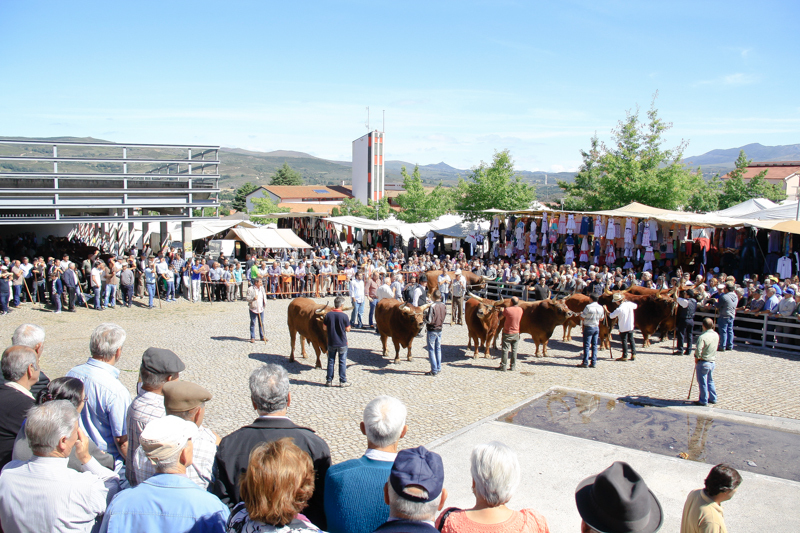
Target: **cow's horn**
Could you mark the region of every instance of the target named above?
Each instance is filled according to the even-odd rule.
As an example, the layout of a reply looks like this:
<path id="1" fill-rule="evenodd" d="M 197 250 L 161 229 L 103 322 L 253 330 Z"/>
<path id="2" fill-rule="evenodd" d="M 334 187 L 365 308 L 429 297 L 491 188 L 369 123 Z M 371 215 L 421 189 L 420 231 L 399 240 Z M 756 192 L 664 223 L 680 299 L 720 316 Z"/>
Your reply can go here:
<path id="1" fill-rule="evenodd" d="M 424 311 L 433 305 L 432 303 L 429 303 L 419 307 L 420 311 Z"/>
<path id="2" fill-rule="evenodd" d="M 467 291 L 468 296 L 472 298 L 476 298 L 477 299 L 482 300 L 482 298 L 475 294 L 470 291 Z"/>
<path id="3" fill-rule="evenodd" d="M 322 314 L 324 310 L 328 307 L 329 303 L 325 302 L 327 303 L 322 307 L 317 309 L 315 309 L 315 314 Z"/>
<path id="4" fill-rule="evenodd" d="M 490 281 L 488 280 L 492 280 L 495 279 L 489 276 L 482 275 L 481 277 L 485 280 Z"/>
<path id="5" fill-rule="evenodd" d="M 349 311 L 353 309 L 352 305 L 351 307 L 344 307 L 342 308 L 342 312 Z"/>

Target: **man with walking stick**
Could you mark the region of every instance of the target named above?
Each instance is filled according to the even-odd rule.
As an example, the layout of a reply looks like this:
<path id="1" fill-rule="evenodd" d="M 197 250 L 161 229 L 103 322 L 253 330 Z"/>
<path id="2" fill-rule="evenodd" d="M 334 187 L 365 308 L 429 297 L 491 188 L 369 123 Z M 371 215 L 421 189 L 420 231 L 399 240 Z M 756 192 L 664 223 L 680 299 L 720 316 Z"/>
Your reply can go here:
<path id="1" fill-rule="evenodd" d="M 707 406 L 708 403 L 717 404 L 717 396 L 712 374 L 715 367 L 715 360 L 719 343 L 719 336 L 714 330 L 714 321 L 710 318 L 705 318 L 702 324 L 703 332 L 698 338 L 696 343 L 695 360 L 695 371 L 697 379 L 699 391 L 699 400 L 693 403 L 700 406 Z"/>
<path id="2" fill-rule="evenodd" d="M 255 343 L 255 326 L 257 322 L 261 340 L 266 341 L 265 333 L 263 328 L 264 314 L 266 303 L 266 295 L 260 278 L 256 278 L 253 285 L 249 286 L 246 298 L 249 307 L 250 323 L 250 342 Z"/>
<path id="3" fill-rule="evenodd" d="M 630 360 L 635 361 L 636 350 L 633 335 L 635 324 L 635 317 L 634 312 L 638 305 L 632 302 L 625 300 L 621 292 L 616 292 L 612 298 L 613 302 L 618 304 L 619 306 L 616 310 L 608 315 L 609 319 L 619 318 L 618 325 L 620 333 L 622 345 L 622 356 L 616 360 L 628 361 L 628 348 L 630 348 L 631 355 Z"/>

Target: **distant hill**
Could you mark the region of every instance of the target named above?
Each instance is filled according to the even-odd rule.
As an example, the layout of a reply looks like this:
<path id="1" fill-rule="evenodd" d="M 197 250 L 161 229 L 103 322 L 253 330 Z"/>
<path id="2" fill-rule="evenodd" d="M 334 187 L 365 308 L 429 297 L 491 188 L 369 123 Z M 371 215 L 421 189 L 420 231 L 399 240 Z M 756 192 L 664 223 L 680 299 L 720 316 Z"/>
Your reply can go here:
<path id="1" fill-rule="evenodd" d="M 800 160 L 800 144 L 777 146 L 765 146 L 758 143 L 752 143 L 740 147 L 725 149 L 715 149 L 701 155 L 686 157 L 683 162 L 692 167 L 702 166 L 704 174 L 720 172 L 725 173 L 733 169 L 740 150 L 744 150 L 747 158 L 757 162 L 778 161 L 789 161 Z"/>
<path id="2" fill-rule="evenodd" d="M 235 188 L 248 181 L 258 185 L 267 185 L 274 174 L 285 162 L 300 173 L 307 184 L 316 185 L 338 185 L 343 182 L 350 184 L 352 175 L 351 162 L 330 160 L 319 158 L 303 152 L 284 150 L 261 152 L 229 147 L 220 147 L 220 185 L 222 189 Z M 524 181 L 537 185 L 537 196 L 541 199 L 554 199 L 561 196 L 561 191 L 556 185 L 557 180 L 573 181 L 575 173 L 553 173 L 518 171 Z M 441 183 L 446 186 L 455 185 L 460 177 L 466 177 L 469 171 L 453 167 L 443 162 L 420 166 L 420 173 L 424 183 L 431 186 Z M 416 164 L 397 160 L 387 160 L 385 164 L 386 183 L 402 183 L 401 169 L 404 165 L 410 174 Z M 55 138 L 33 138 L 29 140 L 71 141 L 101 143 L 112 142 L 100 139 L 71 137 L 59 137 Z M 30 167 L 20 169 L 17 164 L 0 164 L 0 168 L 17 171 L 34 169 Z M 85 155 L 99 155 L 105 148 L 86 148 Z M 47 146 L 35 148 L 34 152 L 45 154 L 51 150 Z M 36 170 L 46 171 L 52 167 L 48 164 L 36 165 Z M 12 148 L 0 146 L 0 154 L 5 152 L 12 153 Z M 104 170 L 98 167 L 96 170 L 87 168 L 88 172 L 99 172 Z M 547 174 L 548 186 L 543 186 Z M 155 150 L 151 156 L 158 157 Z"/>

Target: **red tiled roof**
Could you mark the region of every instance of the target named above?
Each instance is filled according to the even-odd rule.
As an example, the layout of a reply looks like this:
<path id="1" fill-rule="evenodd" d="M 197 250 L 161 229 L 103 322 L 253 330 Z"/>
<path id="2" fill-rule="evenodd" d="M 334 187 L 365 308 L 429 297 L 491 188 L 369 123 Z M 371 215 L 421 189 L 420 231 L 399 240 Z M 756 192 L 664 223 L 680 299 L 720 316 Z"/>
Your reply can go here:
<path id="1" fill-rule="evenodd" d="M 787 161 L 785 162 L 756 162 L 748 166 L 743 177 L 744 180 L 749 180 L 765 170 L 768 170 L 765 179 L 770 180 L 782 181 L 796 173 L 800 172 L 800 161 Z M 726 174 L 720 179 L 728 179 L 730 174 Z"/>
<path id="2" fill-rule="evenodd" d="M 326 186 L 262 186 L 263 189 L 273 194 L 281 199 L 288 198 L 288 199 L 299 198 L 332 199 L 342 199 L 351 196 Z M 326 191 L 325 193 L 317 192 L 318 191 Z"/>

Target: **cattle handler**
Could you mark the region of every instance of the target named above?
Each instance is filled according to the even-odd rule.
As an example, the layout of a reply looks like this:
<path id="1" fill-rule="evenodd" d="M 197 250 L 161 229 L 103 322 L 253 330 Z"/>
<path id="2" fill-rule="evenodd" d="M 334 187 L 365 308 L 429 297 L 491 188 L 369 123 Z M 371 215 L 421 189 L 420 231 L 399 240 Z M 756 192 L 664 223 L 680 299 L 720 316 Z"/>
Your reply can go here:
<path id="1" fill-rule="evenodd" d="M 351 329 L 350 321 L 342 309 L 345 299 L 341 296 L 337 296 L 334 300 L 334 309 L 326 314 L 323 323 L 323 328 L 327 335 L 327 344 L 328 356 L 327 367 L 326 386 L 331 387 L 334 375 L 335 365 L 337 354 L 339 358 L 339 383 L 340 387 L 348 387 L 352 384 L 347 381 L 346 373 L 347 355 L 348 347 L 347 334 Z"/>
<path id="2" fill-rule="evenodd" d="M 513 371 L 516 369 L 516 362 L 520 331 L 520 326 L 523 310 L 519 305 L 519 298 L 515 296 L 511 298 L 511 306 L 503 309 L 504 321 L 502 340 L 502 349 L 503 351 L 501 364 L 497 370 L 504 371 L 508 370 Z M 509 350 L 511 350 L 511 364 L 507 368 Z"/>

